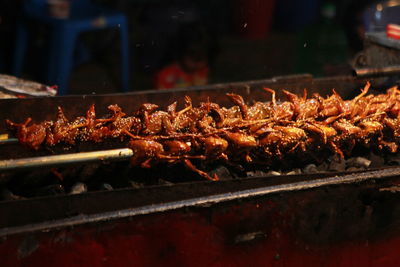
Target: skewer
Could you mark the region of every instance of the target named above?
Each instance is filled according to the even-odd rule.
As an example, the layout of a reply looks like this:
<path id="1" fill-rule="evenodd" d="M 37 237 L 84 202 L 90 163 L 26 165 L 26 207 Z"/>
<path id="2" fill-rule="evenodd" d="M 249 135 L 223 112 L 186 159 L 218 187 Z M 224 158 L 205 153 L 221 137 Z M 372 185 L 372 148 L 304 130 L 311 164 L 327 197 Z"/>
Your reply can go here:
<path id="1" fill-rule="evenodd" d="M 0 134 L 0 145 L 3 144 L 5 144 L 18 143 L 18 139 L 16 138 L 10 138 L 8 134 Z"/>
<path id="2" fill-rule="evenodd" d="M 36 157 L 28 158 L 17 159 L 3 160 L 0 161 L 0 171 L 6 171 L 15 169 L 19 169 L 41 167 L 45 167 L 62 165 L 76 163 L 92 162 L 108 160 L 120 160 L 127 159 L 133 156 L 133 151 L 127 147 L 122 149 L 103 150 L 101 151 L 85 152 L 68 154 L 49 156 Z"/>

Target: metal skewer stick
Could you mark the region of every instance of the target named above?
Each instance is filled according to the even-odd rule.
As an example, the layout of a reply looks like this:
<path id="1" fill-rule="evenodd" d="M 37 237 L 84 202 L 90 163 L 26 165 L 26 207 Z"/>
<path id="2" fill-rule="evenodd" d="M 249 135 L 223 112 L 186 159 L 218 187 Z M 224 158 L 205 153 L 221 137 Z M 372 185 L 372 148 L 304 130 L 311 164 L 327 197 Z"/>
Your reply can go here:
<path id="1" fill-rule="evenodd" d="M 101 151 L 85 152 L 68 154 L 49 156 L 36 157 L 28 158 L 17 159 L 3 160 L 0 161 L 0 171 L 5 171 L 18 169 L 55 166 L 76 163 L 92 162 L 108 160 L 120 160 L 127 159 L 133 156 L 133 151 L 127 147 L 122 149 L 103 150 Z"/>

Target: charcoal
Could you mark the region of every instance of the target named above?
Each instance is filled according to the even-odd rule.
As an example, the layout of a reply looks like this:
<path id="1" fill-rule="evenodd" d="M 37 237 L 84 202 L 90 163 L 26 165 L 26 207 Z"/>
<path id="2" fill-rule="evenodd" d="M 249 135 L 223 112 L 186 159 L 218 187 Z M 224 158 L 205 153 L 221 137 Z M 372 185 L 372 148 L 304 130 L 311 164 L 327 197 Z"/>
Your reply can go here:
<path id="1" fill-rule="evenodd" d="M 134 181 L 130 181 L 130 183 L 132 187 L 133 188 L 137 189 L 145 187 L 144 186 L 144 185 L 140 183 Z"/>
<path id="2" fill-rule="evenodd" d="M 102 190 L 106 190 L 110 191 L 114 189 L 113 188 L 110 184 L 106 183 L 105 183 L 101 184 L 100 190 L 101 189 Z"/>
<path id="3" fill-rule="evenodd" d="M 348 168 L 351 167 L 356 167 L 360 168 L 361 167 L 366 168 L 370 166 L 371 164 L 371 160 L 366 159 L 368 158 L 360 157 L 354 157 L 352 158 L 348 158 L 350 159 L 346 160 L 346 164 Z"/>
<path id="4" fill-rule="evenodd" d="M 204 178 L 200 177 L 194 177 L 193 173 L 177 165 L 173 167 L 166 165 L 157 172 L 133 168 L 127 163 L 122 164 L 118 162 L 106 165 L 96 164 L 81 165 L 74 167 L 62 167 L 55 169 L 40 169 L 33 172 L 27 172 L 27 176 L 23 180 L 15 179 L 11 176 L 2 178 L 4 187 L 0 187 L 0 201 L 13 201 L 31 197 L 60 195 L 65 193 L 78 194 L 96 190 L 109 191 L 119 188 L 131 188 L 140 189 L 148 186 L 157 185 L 170 186 L 191 179 L 196 181 Z M 221 180 L 228 180 L 249 177 L 270 177 L 284 175 L 296 175 L 326 172 L 357 172 L 372 168 L 378 168 L 390 165 L 400 165 L 400 154 L 385 154 L 381 155 L 366 151 L 359 150 L 356 156 L 343 160 L 334 156 L 324 161 L 308 161 L 300 162 L 285 160 L 284 164 L 280 162 L 275 162 L 268 171 L 257 165 L 238 166 L 222 165 L 216 163 L 212 166 L 203 165 L 200 169 L 209 169 L 208 174 L 213 177 L 216 173 Z M 177 176 L 177 172 L 182 173 Z"/>
<path id="5" fill-rule="evenodd" d="M 286 173 L 286 175 L 297 175 L 302 173 L 301 169 L 295 168 L 297 169 L 293 169 L 293 170 Z"/>
<path id="6" fill-rule="evenodd" d="M 24 199 L 23 197 L 16 195 L 9 190 L 5 188 L 3 188 L 0 192 L 0 199 L 3 200 L 7 201 L 8 200 L 17 200 Z"/>
<path id="7" fill-rule="evenodd" d="M 95 163 L 91 163 L 93 164 L 85 164 L 81 169 L 78 177 L 79 177 L 80 180 L 84 181 L 90 177 L 94 176 L 96 172 L 99 168 L 99 164 Z"/>
<path id="8" fill-rule="evenodd" d="M 54 184 L 40 188 L 36 190 L 36 194 L 34 195 L 39 196 L 56 195 L 63 194 L 65 193 L 65 189 L 64 189 L 63 185 L 59 184 Z"/>
<path id="9" fill-rule="evenodd" d="M 71 188 L 70 194 L 78 194 L 82 193 L 87 192 L 87 188 L 86 184 L 79 182 L 77 183 L 75 183 Z"/>
<path id="10" fill-rule="evenodd" d="M 252 171 L 246 172 L 246 176 L 249 177 L 259 177 L 266 176 L 267 174 L 267 173 L 260 170 L 254 170 L 256 171 Z"/>
<path id="11" fill-rule="evenodd" d="M 214 175 L 215 174 L 217 174 L 220 180 L 230 180 L 234 178 L 230 171 L 224 166 L 218 166 L 217 168 L 213 169 L 213 170 L 208 172 L 208 176 L 209 174 L 212 178 Z M 255 176 L 257 175 L 252 175 Z"/>
<path id="12" fill-rule="evenodd" d="M 383 157 L 379 156 L 374 153 L 370 153 L 369 158 L 370 161 L 371 159 L 371 163 L 369 167 L 372 168 L 376 168 L 383 167 L 385 163 L 385 161 Z"/>
<path id="13" fill-rule="evenodd" d="M 256 170 L 258 171 L 255 171 L 256 177 L 259 177 L 267 175 L 266 174 L 266 172 L 260 170 Z"/>
<path id="14" fill-rule="evenodd" d="M 399 155 L 397 155 L 389 157 L 387 161 L 388 165 L 400 165 L 400 159 Z"/>
<path id="15" fill-rule="evenodd" d="M 267 172 L 266 175 L 267 176 L 278 176 L 282 174 L 280 172 L 271 170 L 272 171 Z"/>
<path id="16" fill-rule="evenodd" d="M 314 164 L 309 164 L 303 168 L 303 172 L 307 174 L 312 173 L 317 173 L 318 171 L 317 166 Z"/>
<path id="17" fill-rule="evenodd" d="M 246 171 L 246 176 L 249 177 L 255 177 L 256 176 L 256 172 L 254 171 L 248 171 L 247 173 Z"/>
<path id="18" fill-rule="evenodd" d="M 350 172 L 361 171 L 366 169 L 363 167 L 350 167 L 346 169 L 346 171 Z"/>
<path id="19" fill-rule="evenodd" d="M 320 172 L 324 172 L 328 171 L 329 165 L 327 162 L 325 162 L 321 163 L 321 164 L 317 166 L 317 170 Z"/>
<path id="20" fill-rule="evenodd" d="M 346 162 L 344 160 L 335 158 L 330 163 L 328 169 L 330 171 L 341 172 L 345 171 L 346 166 Z"/>

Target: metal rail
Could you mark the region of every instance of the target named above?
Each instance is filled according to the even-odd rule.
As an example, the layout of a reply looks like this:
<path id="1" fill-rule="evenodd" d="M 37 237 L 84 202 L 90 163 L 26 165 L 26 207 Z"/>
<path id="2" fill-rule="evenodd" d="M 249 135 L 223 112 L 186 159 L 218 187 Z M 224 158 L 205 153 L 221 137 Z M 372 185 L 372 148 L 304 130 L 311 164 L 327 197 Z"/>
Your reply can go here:
<path id="1" fill-rule="evenodd" d="M 205 196 L 153 204 L 137 207 L 105 212 L 94 214 L 82 214 L 66 218 L 25 225 L 21 226 L 9 227 L 0 229 L 0 237 L 27 232 L 42 231 L 49 231 L 56 228 L 69 227 L 90 223 L 96 223 L 104 221 L 108 221 L 136 216 L 168 211 L 188 207 L 198 207 L 212 205 L 217 203 L 243 199 L 257 197 L 272 194 L 299 191 L 329 186 L 344 184 L 360 183 L 370 180 L 382 180 L 398 176 L 400 167 L 369 171 L 358 173 L 351 173 L 347 175 L 316 179 L 311 181 L 303 181 L 285 184 L 269 186 L 219 194 L 214 194 Z"/>
<path id="2" fill-rule="evenodd" d="M 356 68 L 355 70 L 355 74 L 359 77 L 365 77 L 380 76 L 384 76 L 396 74 L 400 74 L 400 65 L 392 65 L 394 66 L 376 67 Z"/>

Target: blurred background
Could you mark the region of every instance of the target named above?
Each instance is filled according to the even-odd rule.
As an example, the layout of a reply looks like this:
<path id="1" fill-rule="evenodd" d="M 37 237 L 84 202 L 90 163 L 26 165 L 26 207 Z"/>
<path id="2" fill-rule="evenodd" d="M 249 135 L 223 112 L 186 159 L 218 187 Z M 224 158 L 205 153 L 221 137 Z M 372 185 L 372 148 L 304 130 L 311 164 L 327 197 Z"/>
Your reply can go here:
<path id="1" fill-rule="evenodd" d="M 199 58 L 206 59 L 208 78 L 201 83 L 221 83 L 259 79 L 290 74 L 309 73 L 316 76 L 351 75 L 349 62 L 356 52 L 361 50 L 364 26 L 361 15 L 373 1 L 275 0 L 162 0 L 21 0 L 7 1 L 0 0 L 0 28 L 2 39 L 0 46 L 0 73 L 10 74 L 51 85 L 60 85 L 62 94 L 113 93 L 127 91 L 156 89 L 155 78 L 164 67 L 182 58 L 183 51 L 190 51 Z M 190 46 L 189 38 L 192 42 L 206 46 L 202 48 Z M 182 35 L 182 29 L 186 25 L 186 35 Z M 201 35 L 197 34 L 197 30 L 201 28 Z"/>

